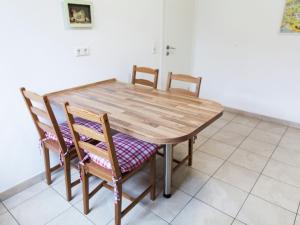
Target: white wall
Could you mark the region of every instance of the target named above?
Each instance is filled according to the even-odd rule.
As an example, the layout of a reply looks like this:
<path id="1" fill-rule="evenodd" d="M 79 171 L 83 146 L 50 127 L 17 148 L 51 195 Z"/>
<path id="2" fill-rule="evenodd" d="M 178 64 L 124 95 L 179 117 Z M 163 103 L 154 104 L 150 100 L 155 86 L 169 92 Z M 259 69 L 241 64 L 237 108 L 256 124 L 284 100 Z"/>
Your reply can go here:
<path id="1" fill-rule="evenodd" d="M 1 80 L 0 97 L 1 106 L 0 113 L 1 134 L 0 139 L 0 193 L 21 182 L 41 172 L 43 167 L 42 157 L 39 153 L 37 134 L 18 89 L 22 86 L 42 94 L 48 92 L 72 86 L 114 77 L 127 82 L 133 64 L 145 65 L 159 67 L 160 55 L 152 55 L 151 51 L 153 43 L 157 42 L 159 47 L 161 38 L 161 14 L 162 7 L 161 0 L 133 0 L 129 1 L 117 0 L 100 0 L 94 1 L 94 13 L 95 25 L 93 29 L 79 30 L 66 29 L 64 25 L 62 5 L 60 0 L 28 0 L 26 1 L 1 1 L 2 16 L 0 39 L 1 50 L 0 55 L 0 76 Z M 91 56 L 78 58 L 74 56 L 74 48 L 80 46 L 90 46 Z"/>
<path id="2" fill-rule="evenodd" d="M 299 102 L 300 90 L 299 54 L 300 50 L 300 34 L 280 34 L 279 31 L 285 0 L 197 0 L 196 15 L 196 38 L 194 57 L 194 73 L 204 76 L 201 93 L 203 97 L 214 99 L 227 106 L 248 111 L 300 123 L 300 106 Z"/>
<path id="3" fill-rule="evenodd" d="M 38 138 L 32 122 L 18 89 L 23 86 L 42 94 L 46 92 L 113 77 L 125 81 L 129 78 L 132 64 L 146 65 L 159 67 L 160 56 L 150 54 L 154 43 L 161 45 L 162 7 L 162 0 L 94 0 L 95 28 L 86 30 L 71 30 L 64 27 L 61 0 L 2 1 L 1 15 L 2 20 L 0 38 L 0 76 L 1 80 L 0 99 L 2 105 L 0 109 L 0 123 L 2 127 L 0 138 L 0 193 L 21 182 L 41 172 L 43 164 L 38 149 Z M 193 66 L 193 73 L 204 76 L 201 93 L 202 97 L 216 100 L 227 106 L 300 123 L 300 105 L 298 99 L 300 92 L 299 84 L 300 80 L 299 65 L 300 35 L 279 34 L 279 28 L 285 0 L 196 0 L 195 43 Z M 87 57 L 75 58 L 73 49 L 78 46 L 90 46 L 91 55 Z"/>

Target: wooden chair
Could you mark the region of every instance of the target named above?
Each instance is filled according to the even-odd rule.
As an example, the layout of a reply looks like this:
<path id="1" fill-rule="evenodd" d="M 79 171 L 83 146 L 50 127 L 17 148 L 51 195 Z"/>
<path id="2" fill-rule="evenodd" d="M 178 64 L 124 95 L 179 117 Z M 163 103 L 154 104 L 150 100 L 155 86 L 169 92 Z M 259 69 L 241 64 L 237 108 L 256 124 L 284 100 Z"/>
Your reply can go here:
<path id="1" fill-rule="evenodd" d="M 86 215 L 89 211 L 89 199 L 99 190 L 104 187 L 114 192 L 115 200 L 115 224 L 120 225 L 122 217 L 126 214 L 143 198 L 150 192 L 152 201 L 155 199 L 156 161 L 155 157 L 158 146 L 144 142 L 121 133 L 119 133 L 112 137 L 111 130 L 107 114 L 98 115 L 88 111 L 71 106 L 66 102 L 65 110 L 73 137 L 77 153 L 80 160 L 80 166 L 83 189 L 83 200 L 84 212 Z M 151 164 L 150 185 L 146 190 L 136 198 L 122 192 L 122 185 L 125 182 L 145 165 L 146 162 Z M 74 116 L 75 116 L 101 124 L 103 128 L 103 133 L 97 132 L 84 126 L 74 124 Z M 95 176 L 103 180 L 93 191 L 89 192 L 89 184 L 88 179 L 91 175 Z M 96 146 L 79 140 L 80 134 L 91 138 L 99 142 Z M 122 211 L 122 196 L 132 201 L 130 205 Z M 141 145 L 148 145 L 141 150 Z M 112 182 L 112 186 L 107 183 Z"/>
<path id="2" fill-rule="evenodd" d="M 66 143 L 64 138 L 61 132 L 61 127 L 67 128 L 66 123 L 62 125 L 58 123 L 55 117 L 47 97 L 45 96 L 41 96 L 32 92 L 28 91 L 24 88 L 21 88 L 21 92 L 23 96 L 28 109 L 30 113 L 39 135 L 44 156 L 45 172 L 47 183 L 49 186 L 51 183 L 51 173 L 58 169 L 62 167 L 63 163 L 64 170 L 66 189 L 66 197 L 69 202 L 72 196 L 71 188 L 80 183 L 80 179 L 79 179 L 71 183 L 71 171 L 70 173 L 71 160 L 76 157 L 77 157 L 75 149 L 70 142 Z M 62 163 L 55 166 L 51 167 L 50 163 L 49 150 L 51 150 L 59 155 Z"/>
<path id="3" fill-rule="evenodd" d="M 132 84 L 138 84 L 151 87 L 155 89 L 157 89 L 157 87 L 159 71 L 158 69 L 154 69 L 145 67 L 138 67 L 135 65 L 133 66 L 132 79 Z M 136 79 L 138 71 L 140 73 L 142 73 L 149 74 L 153 76 L 153 82 L 145 79 Z"/>
<path id="4" fill-rule="evenodd" d="M 195 97 L 199 97 L 200 90 L 202 78 L 200 77 L 194 77 L 189 75 L 177 74 L 173 74 L 171 71 L 168 75 L 168 78 L 166 91 L 172 92 L 172 93 L 184 96 Z M 196 136 L 191 139 L 189 139 L 188 144 L 188 156 L 181 160 L 178 160 L 173 158 L 173 163 L 174 161 L 177 165 L 173 168 L 174 172 L 176 170 L 187 161 L 188 161 L 188 166 L 192 166 L 193 154 L 193 143 L 194 143 L 197 136 Z M 196 86 L 195 91 L 192 91 L 181 88 L 172 88 L 172 81 L 175 81 L 174 80 L 186 83 L 193 84 Z"/>
<path id="5" fill-rule="evenodd" d="M 200 77 L 194 77 L 189 75 L 177 74 L 173 74 L 171 71 L 168 75 L 167 87 L 166 89 L 167 91 L 181 95 L 183 95 L 195 97 L 199 97 L 200 90 L 202 78 Z M 195 91 L 192 91 L 181 88 L 172 88 L 172 81 L 175 80 L 180 81 L 182 82 L 196 85 Z"/>

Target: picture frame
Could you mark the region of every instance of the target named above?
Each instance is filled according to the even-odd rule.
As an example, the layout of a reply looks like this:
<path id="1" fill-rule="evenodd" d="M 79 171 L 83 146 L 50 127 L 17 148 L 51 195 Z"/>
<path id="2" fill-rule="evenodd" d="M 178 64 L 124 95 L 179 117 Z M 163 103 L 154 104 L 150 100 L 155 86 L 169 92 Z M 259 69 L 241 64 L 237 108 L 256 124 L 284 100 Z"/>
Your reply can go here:
<path id="1" fill-rule="evenodd" d="M 280 30 L 282 34 L 283 33 L 300 33 L 300 1 L 298 0 L 286 0 L 286 4 L 285 6 L 284 13 Z"/>
<path id="2" fill-rule="evenodd" d="M 85 0 L 64 0 L 64 9 L 65 13 L 66 21 L 69 27 L 74 28 L 91 28 L 93 25 L 93 5 L 91 1 Z"/>

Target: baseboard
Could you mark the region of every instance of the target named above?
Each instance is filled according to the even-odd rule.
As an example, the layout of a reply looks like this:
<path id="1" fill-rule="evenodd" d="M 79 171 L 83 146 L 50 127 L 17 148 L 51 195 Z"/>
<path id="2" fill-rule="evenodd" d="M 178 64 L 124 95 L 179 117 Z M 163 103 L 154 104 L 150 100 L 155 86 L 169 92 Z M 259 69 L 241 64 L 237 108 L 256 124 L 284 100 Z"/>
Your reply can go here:
<path id="1" fill-rule="evenodd" d="M 300 124 L 295 122 L 285 120 L 272 117 L 259 114 L 255 113 L 253 113 L 237 109 L 229 107 L 224 107 L 225 111 L 229 112 L 236 113 L 247 116 L 257 118 L 262 120 L 276 123 L 284 125 L 289 126 L 300 129 Z"/>
<path id="2" fill-rule="evenodd" d="M 0 200 L 3 201 L 11 197 L 28 188 L 42 181 L 45 177 L 44 172 L 42 172 L 29 179 L 24 181 L 17 185 L 12 187 L 5 191 L 0 193 Z"/>

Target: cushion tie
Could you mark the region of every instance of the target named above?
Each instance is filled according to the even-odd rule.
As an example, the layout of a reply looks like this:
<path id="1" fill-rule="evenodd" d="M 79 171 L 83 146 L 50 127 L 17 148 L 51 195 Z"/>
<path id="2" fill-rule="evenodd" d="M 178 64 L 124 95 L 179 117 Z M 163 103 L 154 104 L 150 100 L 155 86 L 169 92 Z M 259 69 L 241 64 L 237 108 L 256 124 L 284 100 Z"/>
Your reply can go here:
<path id="1" fill-rule="evenodd" d="M 116 205 L 118 201 L 120 201 L 121 197 L 120 199 L 120 194 L 117 187 L 117 184 L 120 180 L 121 182 L 122 177 L 121 176 L 116 178 L 116 177 L 113 176 L 112 179 L 113 184 L 114 188 L 114 197 L 115 203 Z"/>
<path id="2" fill-rule="evenodd" d="M 39 140 L 39 147 L 40 153 L 43 149 L 44 145 L 44 142 L 48 139 L 46 137 L 42 139 L 41 137 Z"/>
<path id="3" fill-rule="evenodd" d="M 69 153 L 70 155 L 71 149 L 69 148 L 67 148 L 67 151 L 63 154 L 62 150 L 61 153 L 59 155 L 60 165 L 63 166 L 64 164 L 64 159 Z"/>
<path id="4" fill-rule="evenodd" d="M 85 166 L 85 162 L 90 159 L 89 155 L 85 155 L 85 156 L 80 162 L 79 160 L 78 167 L 80 175 L 80 180 L 82 183 L 82 175 L 81 174 L 82 170 L 82 166 Z"/>

